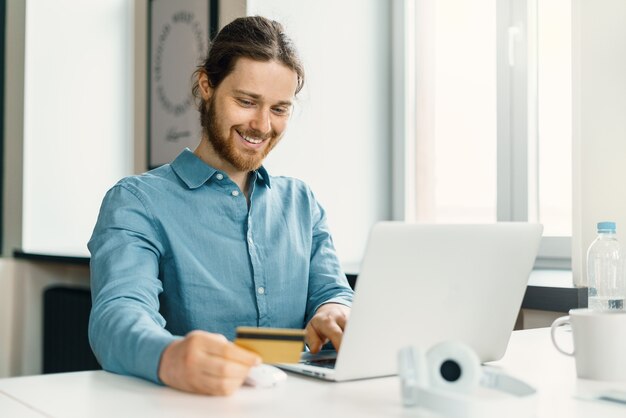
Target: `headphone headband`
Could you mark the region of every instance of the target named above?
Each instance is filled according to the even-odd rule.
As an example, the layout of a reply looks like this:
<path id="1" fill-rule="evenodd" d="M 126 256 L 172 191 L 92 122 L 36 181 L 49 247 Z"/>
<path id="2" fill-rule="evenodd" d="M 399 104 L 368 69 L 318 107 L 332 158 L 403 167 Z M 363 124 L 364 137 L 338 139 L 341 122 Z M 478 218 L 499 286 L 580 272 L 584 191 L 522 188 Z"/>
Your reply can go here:
<path id="1" fill-rule="evenodd" d="M 486 418 L 491 417 L 531 417 L 535 415 L 537 398 L 535 389 L 526 383 L 491 367 L 480 365 L 478 358 L 471 348 L 460 342 L 444 342 L 433 347 L 426 353 L 409 346 L 399 351 L 399 373 L 402 384 L 402 396 L 404 405 L 420 407 L 435 411 L 445 416 Z M 442 367 L 447 362 L 455 362 L 460 369 L 459 380 L 448 380 Z M 489 394 L 479 388 L 501 392 L 500 394 Z"/>

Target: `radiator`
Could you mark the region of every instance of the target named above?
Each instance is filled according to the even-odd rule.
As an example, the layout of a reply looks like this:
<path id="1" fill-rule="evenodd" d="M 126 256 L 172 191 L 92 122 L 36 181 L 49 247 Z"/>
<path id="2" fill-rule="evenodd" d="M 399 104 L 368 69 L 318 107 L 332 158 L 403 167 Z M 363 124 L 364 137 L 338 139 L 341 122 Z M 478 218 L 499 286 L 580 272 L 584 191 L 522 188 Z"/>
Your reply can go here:
<path id="1" fill-rule="evenodd" d="M 91 299 L 89 289 L 56 286 L 45 289 L 43 299 L 43 373 L 53 373 L 101 369 L 88 343 L 88 323 L 91 306 Z"/>

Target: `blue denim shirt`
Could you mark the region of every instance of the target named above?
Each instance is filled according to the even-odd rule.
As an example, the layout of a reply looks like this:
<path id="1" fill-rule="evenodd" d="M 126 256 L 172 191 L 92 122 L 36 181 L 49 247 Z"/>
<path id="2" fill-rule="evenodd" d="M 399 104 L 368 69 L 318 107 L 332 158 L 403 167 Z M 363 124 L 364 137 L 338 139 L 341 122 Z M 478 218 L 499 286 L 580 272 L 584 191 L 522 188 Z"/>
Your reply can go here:
<path id="1" fill-rule="evenodd" d="M 237 326 L 304 328 L 319 306 L 330 301 L 351 305 L 352 292 L 341 269 L 326 222 L 325 212 L 304 183 L 293 178 L 270 177 L 263 167 L 251 174 L 249 208 L 245 196 L 227 175 L 207 165 L 187 149 L 172 162 L 142 175 L 125 178 L 109 190 L 102 204 L 98 220 L 88 246 L 91 253 L 91 284 L 93 305 L 89 325 L 90 344 L 103 368 L 118 373 L 136 375 L 159 383 L 158 368 L 161 354 L 168 344 L 192 330 L 198 329 L 221 334 L 232 340 Z"/>

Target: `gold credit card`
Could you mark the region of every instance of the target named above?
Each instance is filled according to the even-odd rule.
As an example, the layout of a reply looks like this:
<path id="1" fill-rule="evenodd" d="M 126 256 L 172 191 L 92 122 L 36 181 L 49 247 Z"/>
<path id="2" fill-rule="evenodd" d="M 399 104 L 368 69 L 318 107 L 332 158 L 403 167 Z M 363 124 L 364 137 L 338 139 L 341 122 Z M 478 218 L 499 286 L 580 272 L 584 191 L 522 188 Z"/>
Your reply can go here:
<path id="1" fill-rule="evenodd" d="M 236 332 L 236 337 L 234 343 L 239 346 L 254 352 L 260 355 L 264 363 L 298 363 L 304 347 L 305 330 L 300 329 L 267 328 L 246 327 L 237 327 Z"/>

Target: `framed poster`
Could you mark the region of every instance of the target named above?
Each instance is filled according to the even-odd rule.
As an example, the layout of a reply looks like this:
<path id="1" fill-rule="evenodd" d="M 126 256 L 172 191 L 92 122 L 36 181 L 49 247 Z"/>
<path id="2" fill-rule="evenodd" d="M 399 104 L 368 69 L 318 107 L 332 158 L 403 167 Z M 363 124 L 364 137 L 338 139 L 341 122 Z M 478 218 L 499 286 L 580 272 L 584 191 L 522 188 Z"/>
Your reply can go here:
<path id="1" fill-rule="evenodd" d="M 201 133 L 199 117 L 191 91 L 193 73 L 208 51 L 209 36 L 217 31 L 217 0 L 150 0 L 149 5 L 149 38 L 148 137 L 148 165 L 150 169 L 171 162 L 186 146 L 193 150 L 199 142 Z"/>

